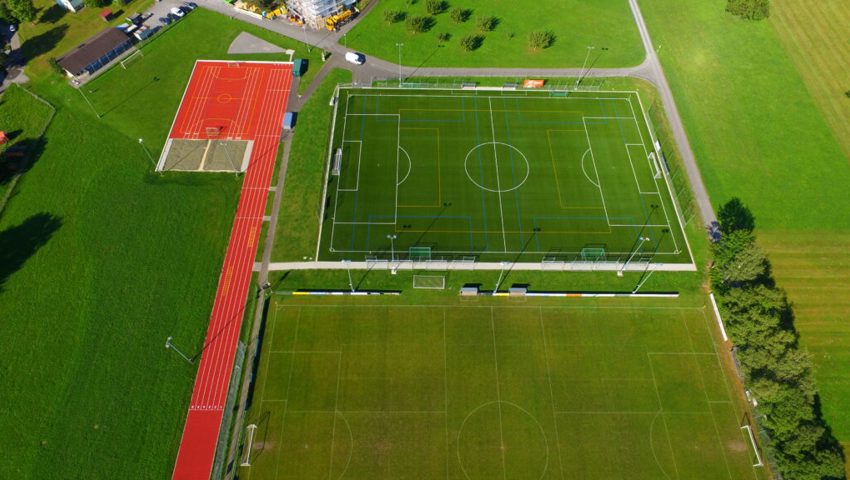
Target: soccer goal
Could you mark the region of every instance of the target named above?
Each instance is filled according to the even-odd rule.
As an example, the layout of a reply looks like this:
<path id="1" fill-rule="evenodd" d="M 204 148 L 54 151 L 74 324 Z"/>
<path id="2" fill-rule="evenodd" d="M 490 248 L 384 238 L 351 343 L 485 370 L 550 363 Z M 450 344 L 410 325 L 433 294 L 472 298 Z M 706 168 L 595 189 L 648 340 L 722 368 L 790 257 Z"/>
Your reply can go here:
<path id="1" fill-rule="evenodd" d="M 653 174 L 654 179 L 658 179 L 661 178 L 661 170 L 659 166 L 657 157 L 655 152 L 649 152 L 648 158 Z"/>
<path id="2" fill-rule="evenodd" d="M 336 152 L 335 152 L 332 170 L 332 175 L 339 176 L 341 172 L 341 167 L 343 151 L 342 148 L 337 148 Z"/>
<path id="3" fill-rule="evenodd" d="M 606 258 L 606 253 L 604 248 L 600 247 L 583 247 L 580 252 L 579 259 L 582 261 L 604 261 Z"/>
<path id="4" fill-rule="evenodd" d="M 221 128 L 219 127 L 212 126 L 210 127 L 206 127 L 205 130 L 205 134 L 208 139 L 214 139 L 218 138 L 221 132 Z"/>
<path id="5" fill-rule="evenodd" d="M 445 289 L 445 275 L 413 275 L 413 289 L 438 289 L 440 290 Z"/>
<path id="6" fill-rule="evenodd" d="M 137 50 L 119 62 L 121 67 L 126 70 L 128 67 L 130 65 L 139 59 L 143 58 L 143 54 L 141 50 Z"/>
<path id="7" fill-rule="evenodd" d="M 417 246 L 409 247 L 409 259 L 415 261 L 426 261 L 431 259 L 431 247 Z"/>

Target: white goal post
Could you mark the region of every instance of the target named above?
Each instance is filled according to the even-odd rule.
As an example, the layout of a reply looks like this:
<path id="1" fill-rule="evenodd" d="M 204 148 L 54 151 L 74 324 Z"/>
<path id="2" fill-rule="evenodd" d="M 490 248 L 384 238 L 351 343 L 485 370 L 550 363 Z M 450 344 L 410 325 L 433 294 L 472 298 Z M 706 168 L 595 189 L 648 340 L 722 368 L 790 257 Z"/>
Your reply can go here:
<path id="1" fill-rule="evenodd" d="M 751 466 L 755 467 L 761 467 L 764 465 L 753 433 L 752 428 L 748 425 L 741 426 L 741 430 L 746 430 L 750 439 L 756 459 L 756 463 Z"/>
<path id="2" fill-rule="evenodd" d="M 251 451 L 252 451 L 254 438 L 257 427 L 257 424 L 251 424 L 246 427 L 246 432 L 248 436 L 248 441 L 245 448 L 245 456 L 244 460 L 240 464 L 240 466 L 245 467 L 251 467 L 250 461 Z"/>
<path id="3" fill-rule="evenodd" d="M 126 70 L 128 65 L 135 60 L 144 56 L 141 50 L 137 50 L 119 62 L 121 67 Z"/>
<path id="4" fill-rule="evenodd" d="M 413 275 L 413 289 L 438 289 L 440 290 L 445 289 L 445 275 Z"/>

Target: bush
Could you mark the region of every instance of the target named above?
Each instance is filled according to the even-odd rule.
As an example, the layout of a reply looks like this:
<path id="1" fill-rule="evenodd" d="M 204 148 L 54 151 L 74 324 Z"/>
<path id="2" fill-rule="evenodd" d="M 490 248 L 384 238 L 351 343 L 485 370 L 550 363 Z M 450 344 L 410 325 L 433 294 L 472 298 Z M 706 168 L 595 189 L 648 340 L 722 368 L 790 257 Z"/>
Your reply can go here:
<path id="1" fill-rule="evenodd" d="M 476 25 L 478 29 L 482 32 L 487 32 L 491 31 L 495 29 L 498 23 L 498 19 L 496 17 L 488 16 L 479 16 L 476 21 Z"/>
<path id="2" fill-rule="evenodd" d="M 84 0 L 84 3 L 86 7 L 91 8 L 98 8 L 106 6 L 110 4 L 112 0 Z"/>
<path id="3" fill-rule="evenodd" d="M 788 479 L 845 479 L 841 448 L 822 418 L 809 356 L 798 348 L 798 336 L 793 324 L 794 315 L 785 293 L 774 285 L 768 262 L 755 242 L 753 216 L 739 199 L 734 199 L 721 207 L 718 215 L 722 237 L 713 247 L 712 283 L 732 341 L 745 383 L 759 402 L 761 425 L 771 435 L 771 443 L 765 446 L 773 453 L 777 469 Z"/>
<path id="4" fill-rule="evenodd" d="M 437 37 L 440 42 L 444 43 L 450 40 L 451 38 L 451 34 L 447 32 L 441 32 L 443 33 L 439 33 Z"/>
<path id="5" fill-rule="evenodd" d="M 10 14 L 21 23 L 30 22 L 34 21 L 36 16 L 37 12 L 32 0 L 6 0 L 6 6 Z"/>
<path id="6" fill-rule="evenodd" d="M 549 31 L 534 31 L 529 34 L 528 42 L 529 46 L 532 50 L 538 50 L 547 48 L 551 46 L 554 42 L 556 37 L 553 32 Z"/>
<path id="7" fill-rule="evenodd" d="M 406 13 L 401 11 L 391 10 L 384 10 L 384 19 L 386 23 L 396 23 L 402 20 L 406 17 Z"/>
<path id="8" fill-rule="evenodd" d="M 484 37 L 479 35 L 469 35 L 461 38 L 460 43 L 461 47 L 466 51 L 473 51 L 479 48 L 483 43 Z"/>
<path id="9" fill-rule="evenodd" d="M 417 33 L 425 32 L 431 29 L 435 23 L 435 20 L 430 16 L 416 16 L 408 18 L 406 23 L 407 29 L 412 32 Z"/>
<path id="10" fill-rule="evenodd" d="M 48 63 L 52 70 L 56 73 L 63 76 L 65 75 L 65 73 L 61 66 L 58 63 L 57 59 L 55 57 L 51 57 L 48 59 Z"/>
<path id="11" fill-rule="evenodd" d="M 436 15 L 441 13 L 448 9 L 448 2 L 444 0 L 426 0 L 426 9 L 428 13 L 432 15 Z"/>
<path id="12" fill-rule="evenodd" d="M 749 20 L 761 20 L 768 17 L 770 8 L 769 0 L 727 0 L 726 11 L 733 14 Z"/>
<path id="13" fill-rule="evenodd" d="M 471 10 L 456 7 L 451 10 L 450 15 L 451 19 L 456 23 L 462 23 L 467 21 L 471 15 Z"/>

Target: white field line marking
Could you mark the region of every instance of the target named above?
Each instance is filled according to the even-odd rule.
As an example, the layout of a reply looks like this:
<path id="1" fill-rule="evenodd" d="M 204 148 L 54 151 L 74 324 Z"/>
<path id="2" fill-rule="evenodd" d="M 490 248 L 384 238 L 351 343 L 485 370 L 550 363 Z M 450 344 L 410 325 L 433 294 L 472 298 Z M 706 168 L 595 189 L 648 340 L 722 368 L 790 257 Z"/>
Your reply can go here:
<path id="1" fill-rule="evenodd" d="M 666 172 L 662 169 L 665 180 L 667 184 L 670 197 L 677 214 L 677 221 L 681 218 L 678 211 L 677 202 L 672 189 L 669 183 Z M 693 261 L 693 255 L 687 242 L 687 235 L 684 230 L 684 225 L 683 221 L 678 221 L 682 235 L 685 240 L 692 263 Z M 668 224 L 668 228 L 672 233 L 673 228 L 665 204 L 665 202 L 661 201 L 661 206 Z M 636 114 L 630 96 L 628 103 L 640 135 L 640 129 Z M 640 103 L 646 124 L 647 130 L 650 136 L 650 142 L 652 142 L 652 134 L 646 114 L 642 107 L 642 103 Z M 680 251 L 675 235 L 670 234 L 676 252 Z M 658 186 L 657 179 L 653 179 L 657 189 L 660 193 L 661 190 Z M 640 97 L 636 92 L 635 94 L 640 102 Z M 644 146 L 645 152 L 646 147 Z"/>
<path id="2" fill-rule="evenodd" d="M 507 252 L 507 248 L 505 227 L 501 195 L 501 191 L 499 175 L 498 160 L 496 140 L 494 123 L 492 111 L 492 103 L 490 98 L 488 98 L 488 102 L 490 109 L 491 130 L 492 134 L 494 154 L 494 161 L 496 173 L 496 179 L 497 187 L 496 189 L 499 203 L 502 232 L 505 253 Z M 503 464 L 504 462 L 504 454 L 503 456 Z"/>
<path id="3" fill-rule="evenodd" d="M 333 460 L 335 441 L 336 420 L 338 411 L 338 399 L 340 380 L 342 375 L 341 368 L 342 351 L 338 352 L 338 361 L 337 380 L 335 398 L 332 427 L 332 438 L 329 459 L 329 473 L 328 478 L 332 478 Z M 353 449 L 353 445 L 349 448 Z"/>
<path id="4" fill-rule="evenodd" d="M 675 458 L 675 452 L 670 439 L 669 428 L 666 421 L 662 400 L 658 388 L 657 379 L 655 374 L 651 355 L 647 355 L 647 359 L 650 366 L 650 371 L 652 375 L 652 379 L 659 407 L 659 413 L 661 414 L 662 422 L 664 425 L 667 441 L 671 454 L 671 458 L 673 462 L 676 475 L 677 478 L 681 478 Z"/>
<path id="5" fill-rule="evenodd" d="M 353 143 L 358 144 L 357 170 L 355 185 L 355 189 L 343 188 L 338 188 L 338 191 L 347 191 L 354 192 L 359 191 L 359 187 L 360 169 L 362 162 L 362 140 L 344 140 L 342 144 L 349 143 Z"/>
<path id="6" fill-rule="evenodd" d="M 497 401 L 499 416 L 500 440 L 500 450 L 502 459 L 503 471 L 503 478 L 506 480 L 507 476 L 506 467 L 505 450 L 502 414 L 500 389 L 496 341 L 495 332 L 495 323 L 493 313 L 494 307 L 490 307 L 491 325 L 491 331 L 493 336 L 494 354 L 494 362 L 496 377 L 496 383 Z"/>
<path id="7" fill-rule="evenodd" d="M 629 146 L 640 146 L 645 152 L 645 147 L 641 144 L 631 144 L 627 143 L 624 144 L 625 148 L 633 175 L 637 189 L 639 194 L 656 194 L 659 192 L 644 192 L 641 187 L 636 170 L 634 161 L 631 155 Z"/>
<path id="8" fill-rule="evenodd" d="M 332 220 L 332 227 L 330 241 L 327 247 L 331 250 L 333 250 L 336 221 L 336 216 L 338 208 L 339 192 L 340 183 L 338 178 L 337 182 L 336 191 L 334 197 L 334 206 Z M 346 96 L 345 109 L 343 120 L 343 128 L 341 136 L 343 143 L 345 141 L 347 130 L 347 124 L 348 112 L 351 96 Z M 318 252 L 315 258 L 317 262 L 319 258 Z"/>
<path id="9" fill-rule="evenodd" d="M 314 259 L 318 262 L 321 244 L 322 233 L 325 215 L 327 193 L 328 179 L 330 175 L 332 157 L 333 153 L 333 144 L 335 133 L 339 103 L 339 85 L 335 90 L 334 95 L 337 99 L 334 105 L 332 120 L 331 132 L 328 141 L 328 156 L 326 162 L 327 163 L 325 171 L 323 189 L 321 200 L 318 234 Z"/>
<path id="10" fill-rule="evenodd" d="M 448 377 L 447 354 L 446 316 L 446 309 L 443 307 L 443 333 L 444 353 L 444 382 L 445 402 L 444 407 L 446 411 L 445 418 L 445 426 L 446 460 L 446 478 L 449 479 L 449 438 L 448 415 Z"/>
<path id="11" fill-rule="evenodd" d="M 588 144 L 588 149 L 590 150 L 591 156 L 594 166 L 594 170 L 596 171 L 597 183 L 602 203 L 606 218 L 606 222 L 610 227 L 610 218 L 608 214 L 604 196 L 601 185 L 601 179 L 598 172 L 598 167 L 595 162 L 595 157 L 592 150 L 592 146 L 586 122 L 584 117 L 582 117 L 583 128 L 584 128 Z"/>
<path id="12" fill-rule="evenodd" d="M 590 153 L 590 149 L 588 148 L 583 154 L 580 162 L 582 171 L 583 173 L 590 183 L 599 188 L 599 184 L 593 181 L 587 173 L 585 167 L 585 159 L 588 153 Z"/>
<path id="13" fill-rule="evenodd" d="M 409 168 L 406 175 L 405 176 L 399 183 L 398 181 L 398 185 L 400 185 L 406 181 L 406 180 L 409 176 L 412 170 L 412 162 L 408 152 L 402 147 L 400 145 L 398 148 L 404 153 L 408 161 Z"/>
<path id="14" fill-rule="evenodd" d="M 546 333 L 543 318 L 543 310 L 538 307 L 538 313 L 544 349 L 544 357 L 546 364 L 546 369 L 550 392 L 550 398 L 553 414 L 553 421 L 556 437 L 556 443 L 558 455 L 559 465 L 561 473 L 561 478 L 564 478 L 563 469 L 563 463 L 561 453 L 558 427 L 557 426 L 557 417 L 555 401 L 554 390 L 551 375 L 551 370 L 548 355 L 548 348 L 546 338 Z"/>
<path id="15" fill-rule="evenodd" d="M 340 225 L 395 225 L 395 222 L 370 222 L 335 222 L 335 224 Z M 362 250 L 333 250 L 336 252 L 359 252 Z"/>
<path id="16" fill-rule="evenodd" d="M 295 365 L 295 355 L 294 350 L 297 346 L 297 342 L 299 331 L 302 309 L 299 309 L 296 319 L 296 327 L 293 345 L 293 351 L 287 383 L 286 394 L 285 392 L 286 398 L 283 414 L 281 420 L 281 429 L 278 442 L 278 448 L 275 457 L 275 478 L 279 477 L 280 458 L 281 454 L 285 429 L 285 423 L 288 406 L 289 391 L 291 384 L 292 375 Z"/>
<path id="17" fill-rule="evenodd" d="M 401 120 L 401 114 L 396 114 L 397 122 L 397 128 L 396 163 L 395 181 L 394 184 L 395 190 L 395 194 L 394 223 L 397 224 L 398 214 L 398 207 L 399 179 L 400 157 L 400 142 Z"/>

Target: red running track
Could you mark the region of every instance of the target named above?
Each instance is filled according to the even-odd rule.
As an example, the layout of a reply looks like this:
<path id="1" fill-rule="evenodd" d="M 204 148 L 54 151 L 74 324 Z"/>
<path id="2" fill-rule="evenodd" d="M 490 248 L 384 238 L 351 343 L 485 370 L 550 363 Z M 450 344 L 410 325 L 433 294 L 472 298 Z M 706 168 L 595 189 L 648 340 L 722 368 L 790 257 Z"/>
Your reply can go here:
<path id="1" fill-rule="evenodd" d="M 280 139 L 281 130 L 291 83 L 291 64 L 264 62 L 245 62 L 197 61 L 168 138 L 197 139 L 207 138 L 210 131 L 218 131 L 217 138 L 250 140 L 254 143 L 226 253 L 194 388 L 173 475 L 174 479 L 206 480 L 210 477 L 248 291 L 261 228 Z"/>

